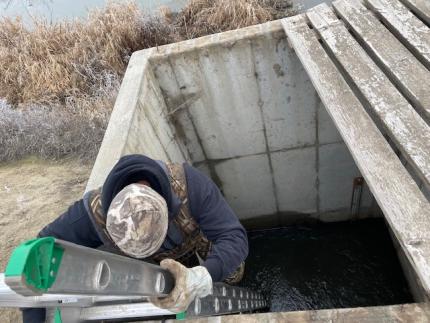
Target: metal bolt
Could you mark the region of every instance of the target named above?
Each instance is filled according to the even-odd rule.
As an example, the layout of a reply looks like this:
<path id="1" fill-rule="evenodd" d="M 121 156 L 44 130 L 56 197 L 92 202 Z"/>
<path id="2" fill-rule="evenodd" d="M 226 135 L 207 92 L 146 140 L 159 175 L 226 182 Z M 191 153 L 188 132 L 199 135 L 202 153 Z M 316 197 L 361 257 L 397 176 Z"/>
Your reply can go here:
<path id="1" fill-rule="evenodd" d="M 52 269 L 50 272 L 50 276 L 53 277 L 55 276 L 55 273 Z"/>

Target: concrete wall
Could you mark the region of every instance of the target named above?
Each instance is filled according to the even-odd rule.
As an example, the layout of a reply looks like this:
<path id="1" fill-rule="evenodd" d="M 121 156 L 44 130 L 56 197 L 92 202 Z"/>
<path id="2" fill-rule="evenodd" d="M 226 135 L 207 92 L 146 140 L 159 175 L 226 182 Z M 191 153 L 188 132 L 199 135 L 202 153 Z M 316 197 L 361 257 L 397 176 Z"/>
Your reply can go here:
<path id="1" fill-rule="evenodd" d="M 87 189 L 101 185 L 109 170 L 122 155 L 130 153 L 142 153 L 154 158 L 178 162 L 189 161 L 209 175 L 219 186 L 230 204 L 242 220 L 265 217 L 274 225 L 285 224 L 309 217 L 332 221 L 348 219 L 353 181 L 360 174 L 333 123 L 321 103 L 299 60 L 289 47 L 279 20 L 260 25 L 133 53 L 112 117 L 90 179 Z M 362 201 L 364 216 L 373 202 L 366 187 Z"/>

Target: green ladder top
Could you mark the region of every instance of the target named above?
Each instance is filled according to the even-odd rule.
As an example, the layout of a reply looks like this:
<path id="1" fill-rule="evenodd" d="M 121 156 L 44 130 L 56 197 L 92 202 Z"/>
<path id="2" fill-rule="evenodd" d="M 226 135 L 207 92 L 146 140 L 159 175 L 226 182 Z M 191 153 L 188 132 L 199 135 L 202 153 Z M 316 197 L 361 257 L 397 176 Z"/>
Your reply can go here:
<path id="1" fill-rule="evenodd" d="M 47 291 L 55 281 L 64 251 L 61 247 L 56 244 L 54 237 L 46 237 L 26 241 L 14 249 L 7 265 L 4 277 L 21 276 L 25 279 L 25 283 L 30 286 L 41 292 Z"/>

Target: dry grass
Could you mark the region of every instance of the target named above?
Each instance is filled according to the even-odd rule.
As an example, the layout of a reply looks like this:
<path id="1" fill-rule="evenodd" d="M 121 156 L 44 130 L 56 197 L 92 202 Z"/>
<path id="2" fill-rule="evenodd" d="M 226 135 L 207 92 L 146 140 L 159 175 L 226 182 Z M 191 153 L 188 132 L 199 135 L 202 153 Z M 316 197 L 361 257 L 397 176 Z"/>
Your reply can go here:
<path id="1" fill-rule="evenodd" d="M 177 24 L 180 30 L 181 35 L 186 38 L 193 38 L 224 31 L 236 29 L 265 22 L 287 16 L 292 13 L 292 8 L 291 1 L 273 0 L 190 0 L 177 17 Z"/>
<path id="2" fill-rule="evenodd" d="M 23 109 L 14 109 L 2 101 L 0 105 L 0 161 L 6 161 L 17 160 L 29 156 L 38 156 L 47 159 L 58 159 L 68 157 L 77 157 L 86 162 L 93 161 L 96 156 L 97 151 L 104 134 L 108 119 L 108 113 L 86 114 L 74 114 L 65 109 L 58 107 L 53 107 L 49 108 L 42 106 L 34 106 Z"/>
<path id="3" fill-rule="evenodd" d="M 52 24 L 42 21 L 34 21 L 34 26 L 31 30 L 19 19 L 3 19 L 0 23 L 0 73 L 2 77 L 0 81 L 0 97 L 5 98 L 10 104 L 32 103 L 43 104 L 62 103 L 70 97 L 94 96 L 99 89 L 109 85 L 123 74 L 129 57 L 133 51 L 152 46 L 171 42 L 176 39 L 170 37 L 171 33 L 169 27 L 144 16 L 136 4 L 131 3 L 121 4 L 111 2 L 104 9 L 92 11 L 86 21 L 75 21 Z"/>
<path id="4" fill-rule="evenodd" d="M 0 99 L 7 100 L 0 107 L 0 161 L 20 158 L 30 154 L 48 158 L 60 158 L 66 156 L 79 156 L 88 159 L 95 156 L 103 136 L 115 96 L 130 56 L 134 51 L 227 30 L 235 29 L 276 19 L 291 14 L 290 0 L 191 0 L 183 10 L 176 15 L 166 8 L 161 8 L 159 14 L 150 17 L 144 14 L 135 3 L 109 3 L 105 8 L 91 11 L 87 20 L 66 21 L 54 24 L 36 20 L 31 29 L 19 19 L 0 19 Z"/>

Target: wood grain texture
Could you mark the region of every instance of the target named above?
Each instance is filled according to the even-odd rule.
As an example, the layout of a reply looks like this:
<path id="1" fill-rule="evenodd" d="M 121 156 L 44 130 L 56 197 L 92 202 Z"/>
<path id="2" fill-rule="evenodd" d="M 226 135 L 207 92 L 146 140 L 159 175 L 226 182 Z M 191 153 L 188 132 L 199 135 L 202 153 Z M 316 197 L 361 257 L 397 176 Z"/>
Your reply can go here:
<path id="1" fill-rule="evenodd" d="M 356 37 L 371 55 L 378 64 L 409 100 L 413 102 L 414 106 L 429 123 L 430 120 L 430 92 L 428 88 L 430 77 L 430 71 L 415 58 L 414 56 L 367 8 L 358 1 L 354 0 L 338 0 L 333 2 L 333 6 L 335 10 L 352 31 Z"/>
<path id="2" fill-rule="evenodd" d="M 429 323 L 429 310 L 427 304 L 412 303 L 414 304 L 409 304 L 385 306 L 365 307 L 300 311 L 263 313 L 257 314 L 248 314 L 226 315 L 211 317 L 187 319 L 187 322 L 194 323 L 271 323 L 277 322 L 288 323 L 325 323 L 332 322 L 339 323 L 343 322 L 360 323 L 386 323 L 390 322 L 403 323 Z M 170 320 L 166 323 L 173 323 L 177 321 Z"/>
<path id="3" fill-rule="evenodd" d="M 418 58 L 430 69 L 430 29 L 398 0 L 364 0 L 386 24 L 391 30 L 394 33 L 407 45 L 409 49 L 413 51 Z"/>
<path id="4" fill-rule="evenodd" d="M 430 128 L 367 54 L 364 50 L 348 31 L 342 21 L 338 19 L 331 8 L 324 3 L 306 12 L 307 16 L 325 44 L 366 99 L 373 113 L 381 122 L 387 132 L 407 159 L 414 167 L 423 182 L 430 188 Z"/>
<path id="5" fill-rule="evenodd" d="M 430 1 L 428 0 L 401 0 L 404 5 L 406 6 L 419 17 L 429 25 L 430 25 Z"/>
<path id="6" fill-rule="evenodd" d="M 326 108 L 331 116 L 373 193 L 389 224 L 416 273 L 426 293 L 430 295 L 430 205 L 385 139 L 371 119 L 353 92 L 349 87 L 318 41 L 315 31 L 308 26 L 308 22 L 305 15 L 299 15 L 294 17 L 283 19 L 282 23 L 286 33 L 299 58 L 309 75 L 311 80 Z"/>

